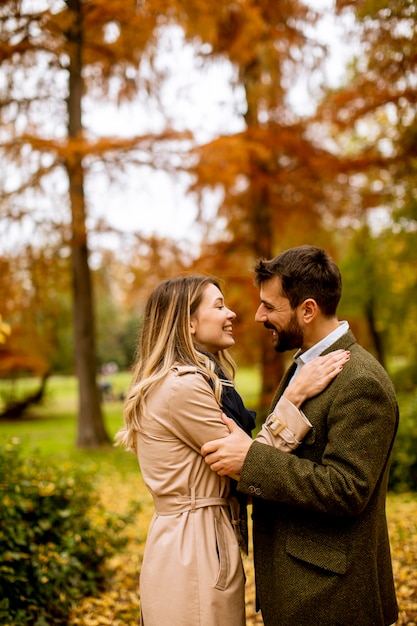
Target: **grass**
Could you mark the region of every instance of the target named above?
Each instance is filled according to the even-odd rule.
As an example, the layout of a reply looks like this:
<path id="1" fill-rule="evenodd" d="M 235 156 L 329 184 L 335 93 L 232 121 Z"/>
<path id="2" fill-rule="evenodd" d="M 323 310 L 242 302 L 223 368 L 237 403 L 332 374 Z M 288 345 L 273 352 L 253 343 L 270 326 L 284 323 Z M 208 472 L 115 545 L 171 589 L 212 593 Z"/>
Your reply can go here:
<path id="1" fill-rule="evenodd" d="M 123 449 L 109 445 L 96 450 L 80 450 L 76 448 L 77 430 L 77 380 L 72 376 L 53 376 L 48 381 L 45 400 L 42 405 L 33 407 L 28 415 L 22 419 L 0 421 L 0 438 L 4 442 L 17 437 L 25 454 L 39 454 L 50 459 L 73 461 L 79 464 L 96 465 L 100 471 L 116 471 L 122 475 L 131 470 L 137 471 L 137 461 L 133 455 L 126 453 Z M 111 440 L 123 422 L 123 403 L 119 396 L 127 392 L 131 376 L 126 372 L 119 372 L 105 378 L 112 384 L 112 398 L 102 404 L 105 426 Z M 255 407 L 260 383 L 259 374 L 254 370 L 242 368 L 237 377 L 237 385 L 248 407 Z M 18 392 L 19 396 L 36 387 L 37 382 L 30 379 L 23 379 L 18 382 L 19 387 Z M 9 393 L 10 383 L 6 381 L 0 381 L 0 393 L 3 397 Z"/>
<path id="2" fill-rule="evenodd" d="M 0 438 L 4 442 L 16 437 L 20 442 L 23 453 L 40 455 L 51 462 L 69 461 L 100 472 L 125 474 L 130 471 L 137 470 L 137 461 L 133 455 L 126 453 L 123 449 L 109 445 L 96 450 L 81 450 L 76 448 L 77 430 L 77 380 L 72 376 L 53 376 L 48 382 L 46 397 L 41 405 L 33 407 L 25 418 L 0 422 Z M 122 401 L 116 399 L 103 403 L 103 412 L 106 429 L 111 440 L 122 424 Z M 115 395 L 123 392 L 127 389 L 129 378 L 127 373 L 113 374 L 111 380 Z M 30 381 L 21 381 L 21 390 L 29 388 Z"/>

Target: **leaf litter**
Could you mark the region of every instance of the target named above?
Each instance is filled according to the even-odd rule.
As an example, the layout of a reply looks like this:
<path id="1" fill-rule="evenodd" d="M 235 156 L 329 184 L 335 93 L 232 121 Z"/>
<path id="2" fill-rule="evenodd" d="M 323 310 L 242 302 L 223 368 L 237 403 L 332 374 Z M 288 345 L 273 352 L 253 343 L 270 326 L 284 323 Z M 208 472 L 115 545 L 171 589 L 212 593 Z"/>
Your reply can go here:
<path id="1" fill-rule="evenodd" d="M 99 482 L 98 486 L 103 502 L 108 509 L 116 513 L 125 513 L 132 502 L 140 502 L 140 510 L 135 515 L 134 523 L 127 525 L 124 530 L 129 540 L 124 550 L 109 561 L 105 587 L 98 597 L 86 597 L 72 612 L 69 626 L 127 626 L 139 624 L 139 574 L 148 528 L 153 511 L 152 501 L 139 474 L 129 475 L 122 480 L 115 474 L 111 479 L 108 475 Z M 387 502 L 387 514 L 396 589 L 399 608 L 399 616 L 396 626 L 417 626 L 417 494 L 389 494 Z M 246 574 L 246 625 L 263 624 L 261 615 L 255 611 L 255 590 L 252 560 L 252 550 L 244 560 L 244 566 Z"/>

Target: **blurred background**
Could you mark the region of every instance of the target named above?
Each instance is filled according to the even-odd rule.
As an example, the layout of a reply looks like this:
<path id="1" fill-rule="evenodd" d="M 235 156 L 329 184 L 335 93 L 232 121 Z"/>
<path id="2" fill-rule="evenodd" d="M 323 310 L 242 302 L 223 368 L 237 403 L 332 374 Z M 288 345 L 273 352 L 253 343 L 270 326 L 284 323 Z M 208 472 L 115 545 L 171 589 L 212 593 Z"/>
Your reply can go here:
<path id="1" fill-rule="evenodd" d="M 405 441 L 415 438 L 416 375 L 417 141 L 416 4 L 411 0 L 222 1 L 188 0 L 5 0 L 0 5 L 1 42 L 0 53 L 0 341 L 1 410 L 4 419 L 18 419 L 40 401 L 54 375 L 77 378 L 77 447 L 94 448 L 110 440 L 101 409 L 110 391 L 122 399 L 126 386 L 115 389 L 110 376 L 130 370 L 146 295 L 163 278 L 189 272 L 214 274 L 222 279 L 228 305 L 237 312 L 235 358 L 240 368 L 255 371 L 260 386 L 253 402 L 261 420 L 288 357 L 272 353 L 269 334 L 253 322 L 259 294 L 253 284 L 252 267 L 258 257 L 270 258 L 287 247 L 308 243 L 327 248 L 342 270 L 344 289 L 339 317 L 348 320 L 357 338 L 388 369 L 405 404 L 408 425 Z"/>
<path id="2" fill-rule="evenodd" d="M 214 274 L 223 281 L 226 304 L 236 312 L 234 357 L 238 365 L 237 386 L 248 407 L 258 411 L 258 427 L 266 415 L 273 391 L 291 356 L 273 352 L 269 333 L 253 321 L 260 297 L 251 275 L 256 258 L 270 258 L 292 245 L 311 244 L 326 248 L 341 268 L 344 288 L 338 318 L 348 320 L 357 339 L 385 366 L 395 385 L 402 416 L 392 458 L 387 509 L 400 624 L 417 624 L 417 130 L 417 6 L 414 0 L 4 0 L 0 1 L 0 457 L 0 622 L 16 626 L 137 624 L 139 610 L 138 579 L 146 534 L 153 510 L 134 456 L 111 445 L 120 426 L 145 299 L 161 279 L 188 273 Z M 247 624 L 263 623 L 256 611 L 252 556 L 245 560 Z"/>

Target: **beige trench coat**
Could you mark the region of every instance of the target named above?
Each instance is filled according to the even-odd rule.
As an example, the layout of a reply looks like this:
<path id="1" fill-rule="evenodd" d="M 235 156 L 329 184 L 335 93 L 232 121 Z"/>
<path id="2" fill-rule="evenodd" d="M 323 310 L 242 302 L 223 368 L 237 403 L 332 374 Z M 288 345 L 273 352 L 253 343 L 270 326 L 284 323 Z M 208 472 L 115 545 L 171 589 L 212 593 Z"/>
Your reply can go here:
<path id="1" fill-rule="evenodd" d="M 175 367 L 147 400 L 146 416 L 137 437 L 138 457 L 144 481 L 154 500 L 155 512 L 149 529 L 140 578 L 141 617 L 143 626 L 245 626 L 244 575 L 238 544 L 232 525 L 228 498 L 230 487 L 229 478 L 219 476 L 210 470 L 200 453 L 202 443 L 228 435 L 229 431 L 221 419 L 221 410 L 208 383 L 194 366 Z M 289 451 L 296 447 L 293 432 L 300 440 L 310 426 L 305 418 L 287 400 L 281 399 L 279 406 L 279 429 L 273 415 L 258 435 L 258 441 Z M 287 423 L 293 430 L 284 427 Z"/>
<path id="2" fill-rule="evenodd" d="M 141 615 L 143 626 L 245 626 L 244 575 L 238 544 L 233 530 L 228 502 L 230 483 L 228 477 L 220 477 L 209 469 L 200 452 L 201 446 L 207 441 L 228 435 L 228 429 L 221 420 L 221 411 L 208 383 L 196 368 L 186 366 L 173 369 L 147 401 L 147 413 L 137 437 L 139 461 L 143 478 L 154 500 L 155 512 L 149 529 L 140 578 Z"/>

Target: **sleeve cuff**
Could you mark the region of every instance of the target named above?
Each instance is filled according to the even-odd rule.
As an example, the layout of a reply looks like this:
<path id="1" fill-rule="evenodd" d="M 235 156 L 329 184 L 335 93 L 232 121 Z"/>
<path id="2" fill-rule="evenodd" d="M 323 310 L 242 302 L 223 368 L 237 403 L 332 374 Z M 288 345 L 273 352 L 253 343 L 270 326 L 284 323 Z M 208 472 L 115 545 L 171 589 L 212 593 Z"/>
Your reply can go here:
<path id="1" fill-rule="evenodd" d="M 298 410 L 287 398 L 281 396 L 273 411 L 267 418 L 261 430 L 255 440 L 285 451 L 290 452 L 296 449 L 300 444 L 302 440 L 312 427 L 312 425 L 302 411 Z"/>

